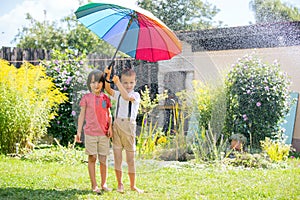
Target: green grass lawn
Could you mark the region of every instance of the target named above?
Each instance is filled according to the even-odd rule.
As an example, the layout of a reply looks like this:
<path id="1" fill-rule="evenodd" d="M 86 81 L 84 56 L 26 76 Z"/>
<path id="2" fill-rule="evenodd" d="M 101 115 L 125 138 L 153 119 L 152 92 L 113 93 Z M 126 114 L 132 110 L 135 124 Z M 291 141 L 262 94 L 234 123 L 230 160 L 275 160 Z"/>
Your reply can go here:
<path id="1" fill-rule="evenodd" d="M 78 163 L 73 165 L 54 162 L 43 162 L 23 160 L 15 158 L 0 156 L 0 199 L 35 199 L 39 200 L 44 199 L 128 199 L 191 199 L 256 199 L 300 199 L 300 161 L 295 159 L 288 164 L 286 168 L 268 169 L 248 169 L 235 167 L 206 165 L 199 165 L 187 163 L 149 161 L 137 160 L 137 186 L 145 190 L 145 194 L 138 194 L 129 190 L 129 183 L 125 167 L 124 174 L 124 182 L 126 190 L 124 194 L 119 194 L 116 190 L 116 184 L 113 167 L 110 163 L 109 168 L 109 174 L 108 183 L 110 187 L 115 188 L 112 192 L 101 195 L 96 195 L 91 192 L 89 178 L 86 163 Z M 100 185 L 100 179 L 98 174 L 98 182 Z"/>

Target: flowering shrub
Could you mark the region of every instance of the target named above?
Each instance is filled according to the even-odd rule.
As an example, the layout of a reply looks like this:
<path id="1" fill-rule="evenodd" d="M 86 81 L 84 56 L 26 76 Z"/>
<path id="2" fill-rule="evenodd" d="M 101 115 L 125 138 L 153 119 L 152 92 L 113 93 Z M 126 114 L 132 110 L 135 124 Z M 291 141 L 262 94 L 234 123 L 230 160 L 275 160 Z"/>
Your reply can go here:
<path id="1" fill-rule="evenodd" d="M 38 66 L 34 66 L 28 63 L 24 64 L 18 69 L 11 65 L 6 61 L 0 60 L 0 110 L 0 152 L 5 154 L 15 152 L 17 143 L 19 144 L 21 149 L 25 147 L 28 144 L 37 142 L 41 137 L 47 133 L 47 129 L 50 120 L 55 114 L 56 109 L 60 103 L 63 103 L 67 98 L 54 84 L 51 78 L 46 75 L 44 67 Z"/>
<path id="2" fill-rule="evenodd" d="M 53 51 L 51 56 L 52 60 L 44 62 L 41 64 L 46 67 L 47 74 L 52 77 L 56 87 L 60 88 L 61 92 L 65 93 L 68 98 L 68 101 L 60 105 L 57 115 L 51 120 L 51 125 L 48 130 L 48 134 L 49 134 L 58 139 L 62 145 L 66 145 L 70 142 L 72 142 L 76 133 L 77 118 L 79 114 L 79 108 L 78 104 L 82 96 L 87 89 L 86 84 L 87 70 L 84 69 L 83 64 L 83 60 L 85 59 L 85 55 L 80 56 L 76 57 L 74 52 L 70 50 L 66 50 L 63 54 L 59 51 Z"/>
<path id="3" fill-rule="evenodd" d="M 290 81 L 285 73 L 280 70 L 280 66 L 276 61 L 272 64 L 264 63 L 259 59 L 250 55 L 244 57 L 234 64 L 225 81 L 227 101 L 227 113 L 225 125 L 225 131 L 231 135 L 233 133 L 240 133 L 245 135 L 256 148 L 260 146 L 260 140 L 264 140 L 265 137 L 272 137 L 273 134 L 279 130 L 279 124 L 283 120 L 289 109 L 289 92 Z"/>

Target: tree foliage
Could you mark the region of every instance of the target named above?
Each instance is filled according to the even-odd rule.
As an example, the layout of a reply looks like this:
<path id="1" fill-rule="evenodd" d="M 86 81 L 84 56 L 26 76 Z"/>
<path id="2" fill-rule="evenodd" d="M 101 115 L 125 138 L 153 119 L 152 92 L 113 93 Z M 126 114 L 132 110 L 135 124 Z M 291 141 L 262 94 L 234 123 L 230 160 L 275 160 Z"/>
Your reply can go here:
<path id="1" fill-rule="evenodd" d="M 213 27 L 213 17 L 220 11 L 216 7 L 211 4 L 200 0 L 140 0 L 138 3 L 140 7 L 141 7 L 153 13 L 157 17 L 161 20 L 171 29 L 175 31 L 184 30 L 194 30 L 205 29 Z"/>
<path id="2" fill-rule="evenodd" d="M 115 48 L 102 40 L 79 22 L 73 14 L 65 17 L 59 21 L 55 21 L 51 22 L 47 20 L 41 21 L 34 19 L 28 12 L 26 18 L 30 23 L 28 25 L 21 28 L 13 41 L 17 43 L 17 47 L 24 48 L 46 49 L 49 50 L 53 49 L 61 51 L 68 49 L 74 50 L 75 52 L 88 54 L 95 52 L 100 52 L 107 55 L 113 55 Z M 153 1 L 147 0 L 141 0 L 139 3 L 140 6 L 149 11 L 159 18 L 171 29 L 175 31 L 180 30 L 195 30 L 209 28 L 213 27 L 213 17 L 220 11 L 214 6 L 200 0 L 191 0 L 187 1 L 179 0 L 165 0 L 167 1 L 157 0 Z"/>
<path id="3" fill-rule="evenodd" d="M 13 41 L 17 42 L 17 47 L 24 48 L 45 49 L 49 50 L 53 49 L 63 51 L 67 49 L 71 49 L 78 53 L 84 53 L 86 54 L 96 52 L 100 52 L 104 54 L 110 55 L 114 52 L 114 48 L 102 40 L 76 20 L 75 15 L 67 16 L 60 20 L 60 26 L 57 21 L 51 22 L 46 20 L 42 21 L 35 20 L 28 12 L 26 19 L 30 21 L 29 25 L 22 28 L 15 37 Z"/>
<path id="4" fill-rule="evenodd" d="M 300 15 L 299 8 L 283 3 L 279 0 L 251 0 L 250 3 L 250 7 L 255 13 L 256 24 L 257 23 L 268 23 L 272 22 L 289 21 L 299 21 L 300 19 Z"/>

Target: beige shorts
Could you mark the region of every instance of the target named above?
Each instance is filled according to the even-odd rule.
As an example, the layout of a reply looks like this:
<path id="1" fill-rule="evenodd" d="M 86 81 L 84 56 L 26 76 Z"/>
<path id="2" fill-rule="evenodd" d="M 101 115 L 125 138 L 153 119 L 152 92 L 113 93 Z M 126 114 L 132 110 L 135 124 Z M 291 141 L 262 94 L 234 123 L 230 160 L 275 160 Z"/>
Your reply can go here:
<path id="1" fill-rule="evenodd" d="M 136 122 L 135 120 L 131 120 L 120 118 L 116 118 L 113 125 L 113 148 L 116 149 L 124 149 L 128 151 L 135 151 L 136 147 L 135 146 L 136 126 Z"/>
<path id="2" fill-rule="evenodd" d="M 108 137 L 104 136 L 95 136 L 85 135 L 85 153 L 88 155 L 99 155 L 97 154 L 104 155 L 109 155 L 110 145 L 109 146 L 109 141 L 110 141 Z"/>

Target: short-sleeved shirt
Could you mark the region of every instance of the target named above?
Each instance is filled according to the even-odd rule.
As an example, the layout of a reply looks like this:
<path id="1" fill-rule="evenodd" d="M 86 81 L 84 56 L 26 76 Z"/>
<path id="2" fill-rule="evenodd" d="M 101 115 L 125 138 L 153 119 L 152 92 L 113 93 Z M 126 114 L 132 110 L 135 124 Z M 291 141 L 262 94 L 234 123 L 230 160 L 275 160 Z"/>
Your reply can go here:
<path id="1" fill-rule="evenodd" d="M 105 136 L 108 130 L 110 121 L 110 114 L 109 110 L 111 107 L 111 102 L 108 96 L 105 94 L 101 92 L 100 95 L 96 95 L 92 93 L 85 94 L 82 98 L 79 104 L 81 107 L 86 106 L 85 119 L 84 133 L 88 135 L 95 136 Z"/>
<path id="2" fill-rule="evenodd" d="M 139 105 L 141 100 L 140 95 L 138 92 L 131 91 L 128 95 L 128 96 L 133 98 L 136 100 L 132 102 L 131 113 L 130 119 L 135 121 L 138 113 Z M 128 107 L 129 101 L 124 100 L 121 96 L 119 100 L 118 116 L 117 117 L 115 112 L 115 118 L 128 118 Z M 114 100 L 118 101 L 119 94 L 120 95 L 121 95 L 119 91 L 115 91 L 113 96 L 112 97 Z"/>

